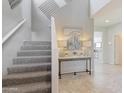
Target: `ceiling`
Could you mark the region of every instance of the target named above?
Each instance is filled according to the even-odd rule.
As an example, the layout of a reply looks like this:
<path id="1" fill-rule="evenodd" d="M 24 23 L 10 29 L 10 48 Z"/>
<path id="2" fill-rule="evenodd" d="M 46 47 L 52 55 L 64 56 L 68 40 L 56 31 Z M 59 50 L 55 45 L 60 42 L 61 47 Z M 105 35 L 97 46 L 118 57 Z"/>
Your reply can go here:
<path id="1" fill-rule="evenodd" d="M 69 26 L 82 27 L 83 23 L 89 18 L 89 11 L 88 0 L 65 0 L 67 3 L 68 4 L 61 8 L 54 14 L 56 14 L 55 18 L 57 19 L 57 23 L 62 26 L 64 27 Z M 121 23 L 122 17 L 121 18 L 122 14 L 122 0 L 110 0 L 112 1 L 108 4 L 97 13 L 94 18 L 94 23 L 95 27 L 106 27 L 119 23 Z M 35 0 L 37 4 L 37 6 L 40 6 L 41 4 L 42 3 L 46 1 L 47 0 Z M 109 20 L 111 22 L 105 22 L 105 20 Z M 53 10 L 55 11 L 55 7 Z M 46 11 L 48 9 L 47 7 Z"/>
<path id="2" fill-rule="evenodd" d="M 122 19 L 122 1 L 120 0 L 112 0 L 110 3 L 103 8 L 95 15 L 94 19 L 94 23 L 95 27 L 107 27 L 111 26 L 115 24 L 121 23 Z M 109 21 L 110 22 L 105 22 L 105 21 Z"/>
<path id="3" fill-rule="evenodd" d="M 57 21 L 58 25 L 59 23 L 60 25 L 65 27 L 66 26 L 78 27 L 82 27 L 83 23 L 89 19 L 89 0 L 65 0 L 66 4 L 64 7 L 58 8 L 54 2 L 54 0 L 34 0 L 36 4 L 34 5 L 37 5 L 43 13 L 47 15 L 49 14 L 53 16 L 54 16 Z"/>
<path id="4" fill-rule="evenodd" d="M 64 27 L 82 27 L 82 26 L 89 18 L 89 8 L 88 4 L 89 4 L 88 0 L 65 0 L 67 3 L 67 5 L 60 9 L 57 13 L 55 17 L 57 21 L 57 25 L 58 24 Z"/>

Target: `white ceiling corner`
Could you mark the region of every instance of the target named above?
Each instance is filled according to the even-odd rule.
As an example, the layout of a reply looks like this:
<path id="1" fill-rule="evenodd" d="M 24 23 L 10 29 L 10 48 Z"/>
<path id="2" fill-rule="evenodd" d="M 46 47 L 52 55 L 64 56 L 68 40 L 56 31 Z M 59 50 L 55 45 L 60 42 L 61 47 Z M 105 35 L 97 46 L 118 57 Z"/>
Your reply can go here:
<path id="1" fill-rule="evenodd" d="M 94 19 L 94 25 L 97 27 L 108 27 L 116 24 L 121 23 L 122 19 L 122 4 L 121 0 L 112 0 L 110 4 L 109 4 L 105 7 L 99 12 L 97 14 Z M 105 22 L 105 20 L 109 20 L 111 22 Z"/>

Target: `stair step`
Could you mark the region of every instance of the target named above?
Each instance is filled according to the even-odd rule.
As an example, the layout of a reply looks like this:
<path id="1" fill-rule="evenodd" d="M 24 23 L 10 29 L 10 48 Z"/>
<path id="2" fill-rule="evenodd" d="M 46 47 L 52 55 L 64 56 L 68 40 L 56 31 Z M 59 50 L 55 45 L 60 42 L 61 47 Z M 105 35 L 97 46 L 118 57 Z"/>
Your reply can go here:
<path id="1" fill-rule="evenodd" d="M 24 84 L 13 86 L 9 86 L 3 87 L 2 92 L 3 93 L 51 93 L 51 83 L 49 82 L 38 82 L 34 83 Z"/>
<path id="2" fill-rule="evenodd" d="M 49 71 L 50 72 L 46 71 L 41 71 L 43 72 L 39 71 L 41 72 L 34 72 L 26 73 L 12 74 L 5 76 L 2 81 L 3 83 L 3 87 L 12 86 L 23 84 L 33 83 L 40 82 L 44 82 L 42 81 L 49 82 L 50 82 L 51 78 L 51 72 Z"/>
<path id="3" fill-rule="evenodd" d="M 40 46 L 36 45 L 35 46 L 29 45 L 25 45 L 21 47 L 21 50 L 50 50 L 51 48 L 51 46 L 47 45 L 38 45 Z"/>
<path id="4" fill-rule="evenodd" d="M 32 63 L 30 64 L 35 63 L 47 63 L 51 62 L 51 56 L 29 56 L 27 57 L 18 57 L 13 59 L 13 64 L 29 64 Z"/>
<path id="5" fill-rule="evenodd" d="M 13 65 L 12 67 L 8 68 L 8 74 L 21 73 L 25 73 L 28 72 L 26 73 L 30 72 L 43 71 L 47 71 L 51 70 L 51 63 L 41 63 L 39 64 L 25 64 Z"/>
<path id="6" fill-rule="evenodd" d="M 24 41 L 24 43 L 22 44 L 27 45 L 51 45 L 51 42 L 49 41 Z"/>
<path id="7" fill-rule="evenodd" d="M 3 90 L 2 88 L 3 93 L 51 93 L 51 42 L 49 41 L 24 41 L 23 45 L 20 50 L 17 54 L 17 57 L 13 59 L 13 66 L 10 67 L 6 70 L 8 70 L 8 74 L 5 76 L 3 76 L 2 82 Z"/>
<path id="8" fill-rule="evenodd" d="M 19 52 L 18 51 L 17 56 L 44 56 L 49 55 L 47 56 L 51 55 L 51 50 L 34 50 L 30 51 L 28 50 L 24 50 Z"/>

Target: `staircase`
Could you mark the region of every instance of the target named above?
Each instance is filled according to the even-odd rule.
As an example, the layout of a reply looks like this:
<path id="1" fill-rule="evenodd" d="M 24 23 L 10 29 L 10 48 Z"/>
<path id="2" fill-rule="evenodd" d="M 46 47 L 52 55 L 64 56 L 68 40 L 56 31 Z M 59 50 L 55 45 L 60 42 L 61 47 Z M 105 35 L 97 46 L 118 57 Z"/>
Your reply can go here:
<path id="1" fill-rule="evenodd" d="M 5 76 L 3 76 L 2 83 L 3 89 L 3 93 L 51 93 L 51 42 L 45 41 L 24 41 L 23 45 L 20 50 L 17 54 L 17 57 L 13 59 L 13 66 L 8 68 L 8 74 Z"/>

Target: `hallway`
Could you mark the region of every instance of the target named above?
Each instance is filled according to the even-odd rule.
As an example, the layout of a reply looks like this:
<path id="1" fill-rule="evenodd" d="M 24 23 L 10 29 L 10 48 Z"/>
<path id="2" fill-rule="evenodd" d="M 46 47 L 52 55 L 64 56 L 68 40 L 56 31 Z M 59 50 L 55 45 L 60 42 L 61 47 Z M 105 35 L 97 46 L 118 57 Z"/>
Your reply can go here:
<path id="1" fill-rule="evenodd" d="M 75 76 L 72 74 L 63 75 L 62 77 L 63 78 L 59 80 L 60 85 L 59 89 L 60 93 L 121 93 L 121 86 L 122 88 L 121 84 L 122 80 L 121 71 L 121 67 L 120 65 L 116 65 L 102 64 L 95 64 L 95 70 L 94 75 L 91 76 L 84 72 L 85 73 L 79 73 Z"/>

